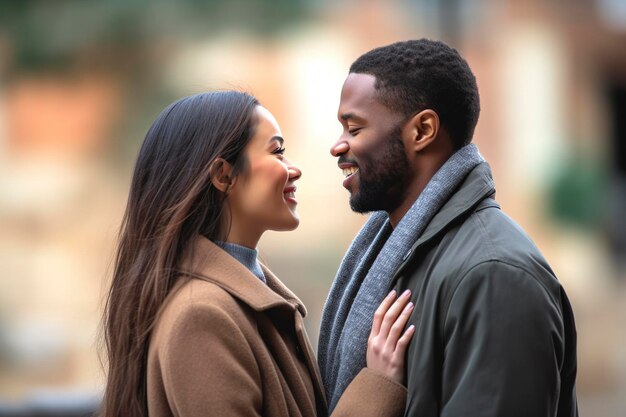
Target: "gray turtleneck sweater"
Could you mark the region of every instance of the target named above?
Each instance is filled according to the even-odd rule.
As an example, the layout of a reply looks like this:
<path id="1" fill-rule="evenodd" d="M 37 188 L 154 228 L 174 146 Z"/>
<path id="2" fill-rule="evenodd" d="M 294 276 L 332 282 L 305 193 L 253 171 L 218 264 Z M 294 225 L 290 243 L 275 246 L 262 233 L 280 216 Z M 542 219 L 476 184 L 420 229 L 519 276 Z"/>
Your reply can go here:
<path id="1" fill-rule="evenodd" d="M 215 241 L 215 243 L 240 262 L 262 281 L 266 284 L 266 280 L 258 259 L 258 251 L 244 246 L 228 242 Z"/>

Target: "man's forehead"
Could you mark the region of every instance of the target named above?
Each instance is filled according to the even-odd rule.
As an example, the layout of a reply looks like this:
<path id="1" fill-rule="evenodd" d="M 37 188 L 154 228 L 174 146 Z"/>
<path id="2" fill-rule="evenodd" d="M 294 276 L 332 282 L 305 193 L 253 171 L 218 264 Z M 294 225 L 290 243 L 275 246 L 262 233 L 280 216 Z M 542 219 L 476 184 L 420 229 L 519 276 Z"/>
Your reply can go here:
<path id="1" fill-rule="evenodd" d="M 369 110 L 374 106 L 381 105 L 377 99 L 375 86 L 376 78 L 370 74 L 350 73 L 346 79 L 342 89 L 338 113 L 338 118 L 343 121 L 362 119 Z"/>
<path id="2" fill-rule="evenodd" d="M 375 87 L 376 79 L 372 74 L 350 73 L 344 82 L 342 89 L 342 98 L 345 96 L 356 96 L 365 98 L 369 97 L 373 97 L 376 90 Z"/>

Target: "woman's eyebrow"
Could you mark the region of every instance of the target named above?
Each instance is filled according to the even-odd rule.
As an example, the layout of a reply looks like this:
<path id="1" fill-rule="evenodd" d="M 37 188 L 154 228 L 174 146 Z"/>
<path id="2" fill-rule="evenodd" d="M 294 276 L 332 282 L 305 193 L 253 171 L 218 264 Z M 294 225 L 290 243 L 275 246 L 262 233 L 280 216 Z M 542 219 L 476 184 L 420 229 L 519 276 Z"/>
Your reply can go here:
<path id="1" fill-rule="evenodd" d="M 274 141 L 278 141 L 281 146 L 284 144 L 284 139 L 280 136 L 274 136 L 270 138 L 269 143 L 273 142 Z"/>

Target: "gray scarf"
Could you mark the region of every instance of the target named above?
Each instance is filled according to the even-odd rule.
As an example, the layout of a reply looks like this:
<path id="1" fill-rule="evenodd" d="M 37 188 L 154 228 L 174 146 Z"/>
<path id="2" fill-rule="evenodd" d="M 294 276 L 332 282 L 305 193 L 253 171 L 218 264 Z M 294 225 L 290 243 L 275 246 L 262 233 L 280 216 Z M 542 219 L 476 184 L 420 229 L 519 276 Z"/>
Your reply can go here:
<path id="1" fill-rule="evenodd" d="M 421 235 L 430 221 L 475 166 L 484 161 L 475 145 L 471 144 L 462 148 L 452 155 L 433 177 L 394 230 L 391 226 L 386 212 L 374 212 L 354 239 L 341 264 L 332 286 L 324 308 L 321 324 L 318 349 L 318 358 L 329 404 L 329 414 L 334 409 L 340 396 L 359 371 L 366 366 L 367 339 L 371 330 L 373 314 L 393 285 L 392 279 L 404 256 Z"/>

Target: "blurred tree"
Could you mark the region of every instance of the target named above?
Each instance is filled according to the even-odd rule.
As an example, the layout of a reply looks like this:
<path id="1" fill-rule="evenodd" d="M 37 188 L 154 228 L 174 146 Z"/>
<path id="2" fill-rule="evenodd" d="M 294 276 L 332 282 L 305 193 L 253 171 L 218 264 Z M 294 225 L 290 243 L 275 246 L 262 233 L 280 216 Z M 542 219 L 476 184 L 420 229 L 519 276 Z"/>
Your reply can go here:
<path id="1" fill-rule="evenodd" d="M 548 207 L 554 218 L 563 223 L 582 228 L 603 229 L 607 220 L 607 203 L 606 174 L 602 165 L 587 154 L 577 151 L 568 156 L 557 171 L 549 187 Z"/>
<path id="2" fill-rule="evenodd" d="M 141 51 L 166 40 L 183 42 L 190 38 L 206 35 L 233 28 L 266 36 L 270 36 L 295 23 L 304 16 L 311 1 L 299 0 L 273 0 L 270 5 L 262 0 L 217 1 L 183 0 L 175 3 L 163 0 L 130 0 L 58 1 L 26 0 L 22 1 L 0 0 L 0 37 L 4 39 L 9 49 L 9 74 L 37 71 L 69 71 L 86 62 L 82 58 L 87 55 L 98 64 L 108 64 L 108 70 L 130 70 L 150 63 L 149 56 Z"/>

